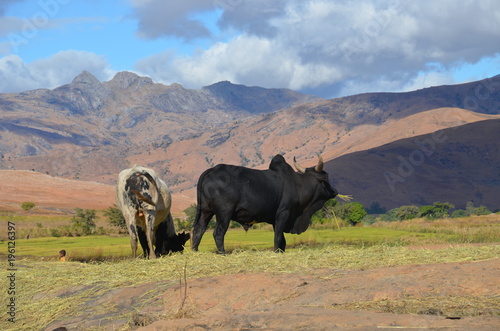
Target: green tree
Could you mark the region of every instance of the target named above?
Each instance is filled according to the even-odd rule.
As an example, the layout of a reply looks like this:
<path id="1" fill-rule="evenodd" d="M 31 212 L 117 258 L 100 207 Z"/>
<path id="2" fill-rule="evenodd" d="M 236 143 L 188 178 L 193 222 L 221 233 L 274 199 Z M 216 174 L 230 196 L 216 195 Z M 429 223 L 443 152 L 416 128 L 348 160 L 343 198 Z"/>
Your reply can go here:
<path id="1" fill-rule="evenodd" d="M 411 219 L 416 218 L 419 216 L 419 207 L 415 205 L 404 205 L 394 209 L 393 211 L 394 215 L 397 219 L 401 221 L 403 220 L 407 220 Z"/>
<path id="2" fill-rule="evenodd" d="M 177 218 L 174 221 L 176 222 L 177 228 L 180 232 L 180 230 L 185 231 L 189 231 L 192 229 L 196 215 L 197 211 L 197 205 L 198 204 L 194 203 L 189 206 L 189 207 L 182 211 L 185 213 L 186 217 L 185 219 L 181 219 Z M 215 228 L 215 216 L 214 218 L 213 216 L 208 225 L 209 229 Z M 235 222 L 231 222 L 231 227 L 234 227 Z"/>
<path id="3" fill-rule="evenodd" d="M 108 209 L 104 211 L 104 216 L 106 216 L 110 225 L 117 227 L 121 229 L 125 229 L 127 228 L 125 219 L 123 215 L 119 209 L 117 208 L 116 204 L 112 204 L 114 205 L 108 208 Z"/>
<path id="4" fill-rule="evenodd" d="M 35 203 L 26 201 L 21 204 L 21 208 L 25 211 L 28 211 L 32 209 L 36 206 Z"/>
<path id="5" fill-rule="evenodd" d="M 487 215 L 491 214 L 491 212 L 487 207 L 483 206 L 479 206 L 479 207 L 474 208 L 473 215 Z"/>
<path id="6" fill-rule="evenodd" d="M 368 214 L 362 219 L 362 223 L 365 225 L 371 225 L 377 222 L 377 216 L 376 216 L 372 214 Z"/>
<path id="7" fill-rule="evenodd" d="M 468 212 L 468 216 L 473 215 L 487 215 L 491 213 L 491 211 L 489 211 L 487 207 L 483 206 L 475 207 L 473 202 L 472 201 L 468 201 L 466 205 L 466 211 Z"/>
<path id="8" fill-rule="evenodd" d="M 352 225 L 355 225 L 360 222 L 367 213 L 364 207 L 361 203 L 357 202 L 346 202 L 345 204 L 334 206 L 334 211 L 337 216 L 348 222 Z"/>
<path id="9" fill-rule="evenodd" d="M 469 214 L 466 210 L 460 209 L 458 209 L 454 211 L 451 216 L 453 218 L 459 218 L 469 216 Z"/>
<path id="10" fill-rule="evenodd" d="M 431 220 L 440 218 L 444 218 L 449 217 L 449 210 L 454 208 L 453 204 L 447 202 L 443 203 L 439 202 L 435 202 L 433 206 L 421 206 L 419 209 L 419 217 L 424 217 Z"/>
<path id="11" fill-rule="evenodd" d="M 311 224 L 322 224 L 329 220 L 334 218 L 336 216 L 334 209 L 338 204 L 338 201 L 335 199 L 331 199 L 326 202 L 322 208 L 312 215 L 311 220 Z"/>
<path id="12" fill-rule="evenodd" d="M 76 208 L 75 211 L 76 215 L 72 217 L 71 221 L 76 229 L 80 230 L 85 235 L 89 235 L 95 232 L 96 224 L 95 225 L 96 214 L 95 210 Z"/>
<path id="13" fill-rule="evenodd" d="M 473 201 L 469 201 L 466 203 L 466 207 L 465 209 L 467 213 L 467 217 L 468 216 L 472 215 L 472 213 L 474 210 L 475 209 Z"/>
<path id="14" fill-rule="evenodd" d="M 184 210 L 184 212 L 186 215 L 186 220 L 190 228 L 193 226 L 196 215 L 197 209 L 197 204 L 194 203 Z"/>
<path id="15" fill-rule="evenodd" d="M 187 216 L 183 219 L 179 218 L 175 218 L 174 221 L 175 222 L 177 231 L 190 231 L 192 228 L 196 214 L 197 205 L 196 204 L 192 204 L 182 212 L 186 213 L 184 214 Z"/>

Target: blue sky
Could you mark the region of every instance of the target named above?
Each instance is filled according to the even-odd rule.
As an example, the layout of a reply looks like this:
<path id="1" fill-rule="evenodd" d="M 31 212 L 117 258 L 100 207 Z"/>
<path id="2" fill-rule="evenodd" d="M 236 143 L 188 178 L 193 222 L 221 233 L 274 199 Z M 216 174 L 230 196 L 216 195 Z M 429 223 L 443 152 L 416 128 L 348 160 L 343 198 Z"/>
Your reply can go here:
<path id="1" fill-rule="evenodd" d="M 398 92 L 445 84 L 453 84 L 482 79 L 500 74 L 500 2 L 493 0 L 423 0 L 410 2 L 401 0 L 194 0 L 175 1 L 155 0 L 0 0 L 0 93 L 17 92 L 38 88 L 53 88 L 68 83 L 83 70 L 89 71 L 102 81 L 110 80 L 118 71 L 131 71 L 165 84 L 179 83 L 188 88 L 198 88 L 224 80 L 251 86 L 287 88 L 328 98 L 366 92 Z"/>

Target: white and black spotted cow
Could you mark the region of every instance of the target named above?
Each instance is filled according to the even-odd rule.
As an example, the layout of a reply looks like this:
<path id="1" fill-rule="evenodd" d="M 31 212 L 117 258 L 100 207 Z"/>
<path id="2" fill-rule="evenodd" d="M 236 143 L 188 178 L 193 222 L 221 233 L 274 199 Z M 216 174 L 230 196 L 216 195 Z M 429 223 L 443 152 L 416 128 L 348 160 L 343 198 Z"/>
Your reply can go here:
<path id="1" fill-rule="evenodd" d="M 154 170 L 140 166 L 135 165 L 134 167 L 121 171 L 119 175 L 116 190 L 116 200 L 117 206 L 124 216 L 130 236 L 131 247 L 134 259 L 137 255 L 137 238 L 139 240 L 144 252 L 145 257 L 155 258 L 162 254 L 168 254 L 169 252 L 182 251 L 185 243 L 190 237 L 189 233 L 176 234 L 172 217 L 170 213 L 171 203 L 171 195 L 167 186 L 157 175 Z"/>

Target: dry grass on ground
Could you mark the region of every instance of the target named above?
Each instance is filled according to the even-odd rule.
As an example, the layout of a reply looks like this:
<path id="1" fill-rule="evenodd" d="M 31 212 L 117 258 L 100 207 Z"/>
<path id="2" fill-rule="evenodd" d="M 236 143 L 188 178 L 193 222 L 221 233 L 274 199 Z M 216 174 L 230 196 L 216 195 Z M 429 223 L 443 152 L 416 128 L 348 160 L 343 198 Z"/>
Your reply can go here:
<path id="1" fill-rule="evenodd" d="M 125 260 L 117 262 L 86 264 L 75 262 L 45 262 L 17 261 L 17 298 L 18 306 L 16 330 L 30 330 L 41 329 L 56 320 L 80 316 L 84 311 L 89 321 L 95 318 L 105 324 L 110 321 L 124 321 L 126 327 L 134 317 L 135 311 L 148 304 L 146 300 L 155 300 L 169 288 L 183 282 L 191 283 L 196 279 L 229 275 L 258 274 L 291 276 L 321 273 L 321 277 L 327 279 L 347 272 L 369 270 L 403 265 L 430 264 L 496 259 L 500 254 L 500 245 L 452 246 L 437 250 L 423 249 L 415 250 L 402 247 L 392 247 L 379 245 L 367 248 L 359 248 L 336 246 L 325 246 L 320 249 L 300 249 L 281 254 L 277 254 L 267 251 L 242 251 L 223 256 L 210 253 L 195 253 L 189 251 L 155 260 Z M 402 300 L 369 300 L 342 304 L 335 308 L 344 309 L 379 310 L 396 313 L 411 313 L 428 308 L 431 301 L 444 300 L 438 296 L 420 298 L 408 296 Z M 462 314 L 500 314 L 500 306 L 498 296 L 468 300 L 472 307 L 463 310 Z M 105 299 L 120 289 L 130 289 L 132 295 L 134 288 L 144 287 L 148 288 L 148 293 L 137 294 L 127 299 L 130 305 L 117 312 L 116 304 Z M 170 312 L 178 317 L 190 314 L 188 305 L 183 307 L 175 300 L 177 307 Z M 6 292 L 1 292 L 0 302 L 7 302 Z M 488 310 L 484 308 L 484 304 L 492 304 L 493 309 Z M 441 305 L 441 312 L 452 308 Z M 2 321 L 6 321 L 6 314 L 2 312 Z M 464 300 L 464 297 L 456 296 L 456 300 Z M 1 329 L 8 329 L 9 325 L 4 325 Z M 455 300 L 450 296 L 449 304 Z M 175 318 L 170 315 L 164 318 Z M 456 314 L 461 312 L 451 310 Z"/>

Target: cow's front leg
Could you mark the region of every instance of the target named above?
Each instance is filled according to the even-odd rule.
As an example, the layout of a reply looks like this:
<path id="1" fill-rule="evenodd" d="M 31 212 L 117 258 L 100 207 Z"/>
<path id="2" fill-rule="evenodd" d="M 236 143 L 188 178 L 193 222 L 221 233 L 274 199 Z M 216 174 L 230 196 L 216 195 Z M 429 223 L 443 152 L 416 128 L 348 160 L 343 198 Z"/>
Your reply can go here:
<path id="1" fill-rule="evenodd" d="M 224 246 L 224 237 L 228 229 L 230 221 L 229 219 L 217 219 L 215 229 L 213 233 L 214 238 L 217 248 L 217 253 L 222 254 L 226 254 Z"/>
<path id="2" fill-rule="evenodd" d="M 274 234 L 274 251 L 278 253 L 280 252 L 284 252 L 286 247 L 286 240 L 284 235 L 284 231 L 286 223 L 286 219 L 278 217 L 276 220 L 275 224 L 273 224 Z"/>

